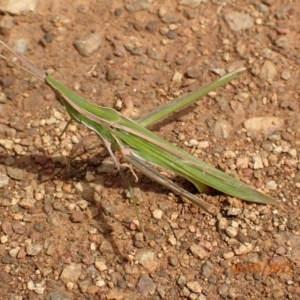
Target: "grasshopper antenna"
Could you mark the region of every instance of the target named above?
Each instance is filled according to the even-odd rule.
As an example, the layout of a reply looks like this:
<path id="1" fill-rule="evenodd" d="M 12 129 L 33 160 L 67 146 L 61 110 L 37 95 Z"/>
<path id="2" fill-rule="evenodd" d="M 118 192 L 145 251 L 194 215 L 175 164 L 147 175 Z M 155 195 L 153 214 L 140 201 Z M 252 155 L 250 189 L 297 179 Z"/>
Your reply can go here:
<path id="1" fill-rule="evenodd" d="M 38 68 L 33 64 L 29 61 L 20 55 L 16 53 L 7 45 L 1 40 L 0 39 L 0 44 L 5 47 L 8 51 L 16 57 L 16 61 L 11 60 L 0 54 L 0 57 L 6 61 L 12 64 L 30 74 L 43 82 L 45 82 L 46 74 L 44 71 Z M 19 62 L 19 63 L 16 62 L 20 61 Z"/>

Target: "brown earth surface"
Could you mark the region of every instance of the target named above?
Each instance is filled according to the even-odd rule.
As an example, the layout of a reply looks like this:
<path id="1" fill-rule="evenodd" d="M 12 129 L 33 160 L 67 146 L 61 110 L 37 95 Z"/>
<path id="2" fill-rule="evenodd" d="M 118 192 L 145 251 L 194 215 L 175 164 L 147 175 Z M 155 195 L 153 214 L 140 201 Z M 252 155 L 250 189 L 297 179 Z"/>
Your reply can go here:
<path id="1" fill-rule="evenodd" d="M 151 128 L 154 132 L 207 162 L 247 183 L 278 200 L 278 207 L 251 204 L 225 195 L 199 196 L 214 204 L 221 212 L 214 218 L 139 173 L 137 183 L 124 164 L 124 169 L 137 194 L 139 211 L 148 237 L 148 242 L 139 230 L 134 209 L 123 182 L 104 149 L 92 134 L 84 141 L 83 149 L 92 148 L 73 159 L 67 178 L 62 171 L 71 149 L 91 131 L 73 122 L 63 136 L 59 135 L 69 119 L 64 107 L 56 100 L 51 90 L 32 76 L 1 60 L 0 81 L 0 282 L 1 299 L 45 299 L 49 300 L 86 299 L 198 299 L 299 299 L 300 268 L 299 206 L 300 168 L 299 73 L 300 3 L 296 1 L 259 0 L 222 2 L 210 0 L 123 1 L 83 0 L 69 1 L 43 0 L 32 12 L 11 14 L 3 12 L 0 21 L 1 39 L 39 67 L 94 104 L 115 108 L 127 116 L 142 115 L 173 99 L 198 88 L 243 65 L 247 70 L 241 77 L 201 99 L 197 103 Z M 172 176 L 173 180 L 195 194 L 195 188 L 182 179 Z"/>

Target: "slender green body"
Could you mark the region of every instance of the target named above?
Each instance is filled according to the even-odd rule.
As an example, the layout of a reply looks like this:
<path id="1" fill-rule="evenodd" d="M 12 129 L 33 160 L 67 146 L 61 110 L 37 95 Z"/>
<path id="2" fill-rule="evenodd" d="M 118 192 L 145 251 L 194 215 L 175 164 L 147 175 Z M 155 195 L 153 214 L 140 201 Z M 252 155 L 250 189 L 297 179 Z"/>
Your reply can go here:
<path id="1" fill-rule="evenodd" d="M 123 116 L 113 109 L 94 105 L 68 89 L 52 77 L 47 76 L 46 81 L 54 90 L 65 106 L 70 116 L 76 121 L 82 123 L 111 142 L 115 150 L 127 149 L 124 152 L 126 157 L 133 156 L 134 158 L 168 170 L 184 177 L 195 185 L 200 192 L 205 192 L 208 186 L 227 194 L 235 197 L 254 202 L 275 204 L 275 200 L 261 193 L 229 175 L 211 166 L 169 142 L 163 139 L 137 123 Z"/>
<path id="2" fill-rule="evenodd" d="M 184 177 L 195 185 L 200 192 L 209 192 L 209 187 L 238 198 L 253 202 L 267 204 L 277 204 L 275 200 L 254 189 L 242 182 L 211 166 L 180 148 L 154 134 L 145 127 L 162 119 L 174 111 L 186 107 L 211 91 L 229 82 L 244 71 L 243 67 L 188 95 L 175 100 L 142 117 L 136 122 L 123 116 L 113 109 L 94 105 L 85 99 L 70 90 L 51 76 L 46 76 L 45 72 L 41 70 L 21 56 L 16 54 L 4 43 L 0 40 L 2 45 L 17 57 L 19 63 L 11 62 L 44 82 L 53 90 L 66 109 L 72 120 L 83 124 L 95 132 L 101 139 L 109 152 L 129 190 L 134 200 L 134 196 L 131 187 L 121 170 L 113 151 L 120 151 L 130 164 L 147 176 L 178 194 L 183 196 L 199 207 L 212 214 L 216 214 L 218 209 L 180 187 L 157 171 L 153 166 L 165 169 Z M 0 55 L 3 59 L 7 60 L 4 56 Z"/>

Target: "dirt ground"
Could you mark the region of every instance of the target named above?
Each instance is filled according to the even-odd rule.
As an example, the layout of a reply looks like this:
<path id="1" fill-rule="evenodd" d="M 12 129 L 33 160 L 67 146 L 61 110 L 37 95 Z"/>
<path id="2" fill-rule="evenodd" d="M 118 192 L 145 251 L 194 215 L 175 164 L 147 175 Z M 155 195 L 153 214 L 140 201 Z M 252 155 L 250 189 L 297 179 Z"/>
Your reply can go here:
<path id="1" fill-rule="evenodd" d="M 93 103 L 117 109 L 126 116 L 142 115 L 167 102 L 199 87 L 240 66 L 248 69 L 242 76 L 181 112 L 154 126 L 153 131 L 203 160 L 249 184 L 276 199 L 280 204 L 276 207 L 253 204 L 223 195 L 199 196 L 214 204 L 221 211 L 216 217 L 212 217 L 138 173 L 139 183 L 124 169 L 138 196 L 138 206 L 148 238 L 147 242 L 138 228 L 133 206 L 123 183 L 106 152 L 91 134 L 82 148 L 95 148 L 73 159 L 68 177 L 62 172 L 71 149 L 90 131 L 83 126 L 72 123 L 63 136 L 59 135 L 69 119 L 64 107 L 56 100 L 50 89 L 30 75 L 2 60 L 0 74 L 0 282 L 1 299 L 45 299 L 49 300 L 86 299 L 153 299 L 240 299 L 299 299 L 300 268 L 299 194 L 300 180 L 299 61 L 300 2 L 294 1 L 260 0 L 247 1 L 239 0 L 226 2 L 209 0 L 124 1 L 84 0 L 66 1 L 44 0 L 28 13 L 2 13 L 0 21 L 1 39 L 32 62 Z M 180 177 L 171 177 L 181 186 L 194 193 L 196 189 Z"/>

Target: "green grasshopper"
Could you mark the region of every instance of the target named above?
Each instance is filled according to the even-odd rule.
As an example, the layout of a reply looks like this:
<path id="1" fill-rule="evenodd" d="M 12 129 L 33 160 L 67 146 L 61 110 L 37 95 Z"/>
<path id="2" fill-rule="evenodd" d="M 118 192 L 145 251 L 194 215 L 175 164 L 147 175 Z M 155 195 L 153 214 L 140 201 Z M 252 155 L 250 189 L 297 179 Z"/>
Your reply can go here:
<path id="1" fill-rule="evenodd" d="M 136 169 L 153 180 L 187 199 L 207 212 L 214 215 L 218 212 L 217 208 L 180 187 L 163 175 L 155 167 L 162 168 L 184 177 L 195 185 L 200 193 L 208 193 L 210 187 L 231 196 L 252 202 L 267 204 L 276 204 L 277 202 L 269 196 L 265 195 L 233 177 L 211 166 L 162 138 L 145 128 L 166 117 L 171 113 L 189 105 L 216 88 L 225 84 L 243 73 L 244 69 L 242 68 L 230 73 L 197 91 L 175 100 L 135 121 L 125 117 L 113 109 L 94 105 L 72 91 L 21 56 L 15 53 L 1 40 L 0 43 L 16 57 L 20 64 L 12 63 L 47 84 L 65 107 L 71 119 L 86 126 L 96 133 L 105 145 L 130 192 L 133 198 L 133 193 L 130 185 L 121 170 L 114 152 L 119 151 L 127 161 Z M 2 59 L 7 59 L 1 55 Z"/>

